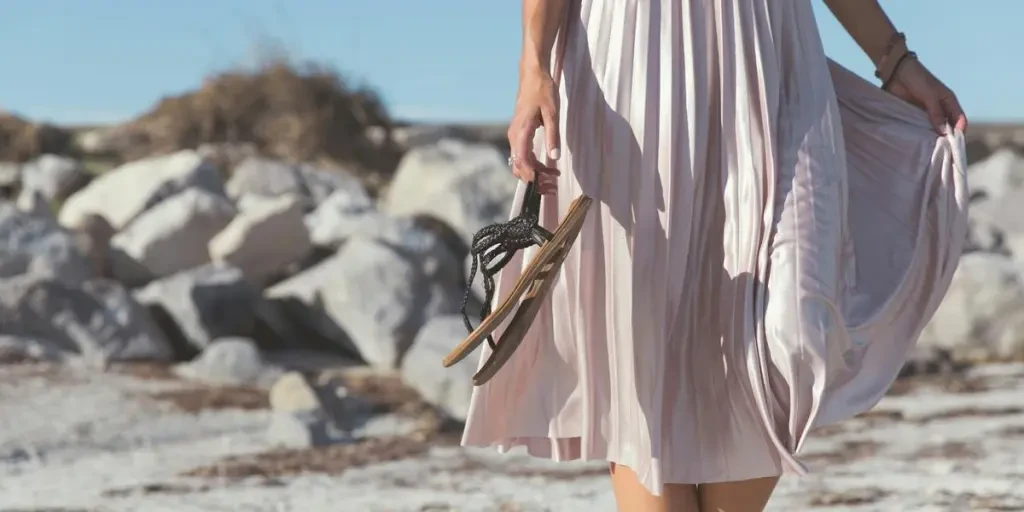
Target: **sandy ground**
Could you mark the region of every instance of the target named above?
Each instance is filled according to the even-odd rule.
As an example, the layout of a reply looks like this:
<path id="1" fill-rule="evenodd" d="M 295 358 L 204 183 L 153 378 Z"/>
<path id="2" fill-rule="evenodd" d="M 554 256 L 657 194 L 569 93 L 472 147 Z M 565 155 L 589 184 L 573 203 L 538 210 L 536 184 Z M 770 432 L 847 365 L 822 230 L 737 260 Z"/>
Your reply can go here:
<path id="1" fill-rule="evenodd" d="M 498 455 L 488 450 L 465 450 L 444 442 L 416 437 L 412 421 L 398 413 L 381 414 L 358 431 L 373 439 L 354 445 L 317 450 L 284 450 L 270 445 L 265 434 L 271 417 L 260 390 L 200 388 L 151 371 L 121 370 L 109 373 L 19 364 L 0 367 L 0 511 L 117 511 L 148 512 L 171 511 L 503 511 L 614 511 L 603 463 L 554 464 L 518 455 Z M 872 412 L 842 425 L 820 429 L 802 454 L 815 473 L 805 478 L 784 478 L 768 509 L 775 511 L 1001 511 L 1024 510 L 1024 364 L 982 367 L 955 378 L 905 380 Z"/>

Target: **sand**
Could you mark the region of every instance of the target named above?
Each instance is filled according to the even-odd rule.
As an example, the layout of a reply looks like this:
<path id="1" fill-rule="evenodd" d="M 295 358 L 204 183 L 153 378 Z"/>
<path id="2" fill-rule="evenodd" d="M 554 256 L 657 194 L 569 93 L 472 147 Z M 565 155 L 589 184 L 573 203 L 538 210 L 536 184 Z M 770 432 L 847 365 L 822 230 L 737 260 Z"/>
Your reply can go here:
<path id="1" fill-rule="evenodd" d="M 0 511 L 278 511 L 527 511 L 590 512 L 615 510 L 604 467 L 600 462 L 557 464 L 518 455 L 504 455 L 416 438 L 412 421 L 393 413 L 378 415 L 356 434 L 378 439 L 359 448 L 283 450 L 271 444 L 266 433 L 271 417 L 259 390 L 229 389 L 217 391 L 183 382 L 157 371 L 132 369 L 107 372 L 17 363 L 0 367 Z M 921 378 L 900 382 L 873 412 L 839 426 L 820 429 L 802 454 L 814 472 L 808 477 L 783 479 L 768 510 L 897 511 L 1024 510 L 1024 394 L 1024 365 L 989 365 L 952 378 Z"/>

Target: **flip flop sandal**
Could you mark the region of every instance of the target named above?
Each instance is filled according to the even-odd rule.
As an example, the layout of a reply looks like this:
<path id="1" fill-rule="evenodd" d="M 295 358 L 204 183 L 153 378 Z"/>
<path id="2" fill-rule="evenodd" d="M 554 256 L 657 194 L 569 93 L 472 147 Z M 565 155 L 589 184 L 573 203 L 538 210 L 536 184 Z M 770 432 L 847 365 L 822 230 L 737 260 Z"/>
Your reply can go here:
<path id="1" fill-rule="evenodd" d="M 473 260 L 470 272 L 469 283 L 473 282 L 478 266 L 484 283 L 485 300 L 481 313 L 481 324 L 474 329 L 465 310 L 472 290 L 468 288 L 462 304 L 462 312 L 469 336 L 444 359 L 443 366 L 449 367 L 459 362 L 486 340 L 494 352 L 474 378 L 477 385 L 487 381 L 509 358 L 522 339 L 522 335 L 514 336 L 503 336 L 500 343 L 495 344 L 492 334 L 514 309 L 524 295 L 529 296 L 514 319 L 516 325 L 524 325 L 522 334 L 539 311 L 539 306 L 548 292 L 569 248 L 577 237 L 592 201 L 590 197 L 582 196 L 573 201 L 566 215 L 554 232 L 549 232 L 538 225 L 541 198 L 533 181 L 527 185 L 520 214 L 507 222 L 482 228 L 474 237 L 471 249 Z M 515 286 L 492 313 L 490 308 L 495 290 L 494 277 L 511 259 L 515 252 L 539 244 L 540 249 L 520 276 Z M 526 314 L 532 306 L 534 312 Z M 516 330 L 510 325 L 508 330 Z M 510 343 L 504 343 L 507 337 Z"/>
<path id="2" fill-rule="evenodd" d="M 492 354 L 473 377 L 472 382 L 478 386 L 488 381 L 502 368 L 522 342 L 554 284 L 560 267 L 568 254 L 572 244 L 583 224 L 577 223 L 557 250 L 557 255 L 544 265 L 538 275 L 530 284 L 523 299 L 495 347 L 492 344 Z M 589 197 L 584 200 L 589 203 Z"/>

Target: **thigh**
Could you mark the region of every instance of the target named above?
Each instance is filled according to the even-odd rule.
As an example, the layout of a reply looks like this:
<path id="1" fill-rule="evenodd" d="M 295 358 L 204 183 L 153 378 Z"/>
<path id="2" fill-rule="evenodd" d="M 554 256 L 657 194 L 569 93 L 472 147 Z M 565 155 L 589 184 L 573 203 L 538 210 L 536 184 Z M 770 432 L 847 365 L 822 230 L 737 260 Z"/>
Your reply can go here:
<path id="1" fill-rule="evenodd" d="M 610 464 L 611 478 L 618 511 L 623 512 L 700 512 L 697 497 L 697 489 L 695 485 L 681 484 L 665 484 L 662 496 L 656 496 L 650 493 L 639 481 L 635 473 L 628 467 L 612 463 Z"/>
<path id="2" fill-rule="evenodd" d="M 759 512 L 763 511 L 780 477 L 768 477 L 741 481 L 703 484 L 698 487 L 698 493 L 701 512 Z"/>

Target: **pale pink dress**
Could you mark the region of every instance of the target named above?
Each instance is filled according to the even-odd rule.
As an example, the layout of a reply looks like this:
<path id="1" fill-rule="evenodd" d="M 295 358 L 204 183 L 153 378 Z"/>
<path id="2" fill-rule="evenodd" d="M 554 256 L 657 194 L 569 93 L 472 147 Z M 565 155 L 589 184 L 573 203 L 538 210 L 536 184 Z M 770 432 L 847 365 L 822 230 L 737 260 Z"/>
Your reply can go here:
<path id="1" fill-rule="evenodd" d="M 597 199 L 546 303 L 517 354 L 493 380 L 474 391 L 462 443 L 510 449 L 521 445 L 538 457 L 613 461 L 634 469 L 647 489 L 660 494 L 663 484 L 731 481 L 806 471 L 796 457 L 810 430 L 867 411 L 883 396 L 948 287 L 965 240 L 967 202 L 963 134 L 936 135 L 923 112 L 895 98 L 826 58 L 809 0 L 572 0 L 567 24 L 558 37 L 565 46 L 560 74 L 562 148 L 558 196 L 543 202 L 542 223 L 552 228 L 580 193 Z M 514 259 L 500 277 L 498 296 L 509 289 L 533 249 Z"/>

